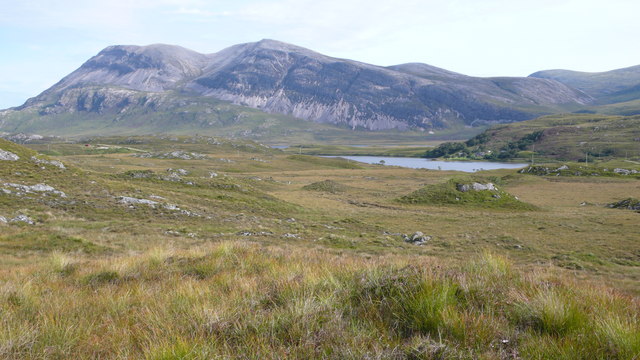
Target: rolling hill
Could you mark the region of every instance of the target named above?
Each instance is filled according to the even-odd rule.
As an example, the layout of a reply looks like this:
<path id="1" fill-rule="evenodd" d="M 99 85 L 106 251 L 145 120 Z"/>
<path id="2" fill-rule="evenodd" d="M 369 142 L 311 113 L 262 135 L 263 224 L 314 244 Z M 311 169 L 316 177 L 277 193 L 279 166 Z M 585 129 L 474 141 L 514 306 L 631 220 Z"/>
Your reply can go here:
<path id="1" fill-rule="evenodd" d="M 614 116 L 594 114 L 564 114 L 547 116 L 532 120 L 495 126 L 463 143 L 445 143 L 427 153 L 428 157 L 461 157 L 495 159 L 529 158 L 533 155 L 538 158 L 561 160 L 583 161 L 596 158 L 629 158 L 640 159 L 640 116 Z"/>
<path id="2" fill-rule="evenodd" d="M 596 104 L 600 105 L 605 104 L 617 103 L 640 99 L 640 65 L 626 68 L 613 70 L 604 72 L 582 72 L 566 70 L 549 70 L 537 72 L 530 75 L 530 77 L 536 78 L 556 80 L 590 95 L 596 99 Z"/>

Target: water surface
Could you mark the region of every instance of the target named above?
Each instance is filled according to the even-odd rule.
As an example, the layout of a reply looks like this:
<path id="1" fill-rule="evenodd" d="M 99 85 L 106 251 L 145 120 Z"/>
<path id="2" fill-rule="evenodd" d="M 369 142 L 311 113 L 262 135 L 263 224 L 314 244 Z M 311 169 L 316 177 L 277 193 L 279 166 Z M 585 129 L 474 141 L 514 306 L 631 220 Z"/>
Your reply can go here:
<path id="1" fill-rule="evenodd" d="M 382 160 L 384 165 L 391 165 L 417 169 L 422 168 L 437 170 L 451 170 L 467 172 L 474 172 L 483 170 L 506 169 L 518 169 L 529 165 L 524 163 L 508 163 L 494 162 L 472 161 L 444 161 L 421 158 L 401 157 L 364 156 L 340 156 L 340 157 L 351 160 L 371 164 L 381 164 Z M 326 156 L 329 157 L 338 157 L 336 156 Z"/>

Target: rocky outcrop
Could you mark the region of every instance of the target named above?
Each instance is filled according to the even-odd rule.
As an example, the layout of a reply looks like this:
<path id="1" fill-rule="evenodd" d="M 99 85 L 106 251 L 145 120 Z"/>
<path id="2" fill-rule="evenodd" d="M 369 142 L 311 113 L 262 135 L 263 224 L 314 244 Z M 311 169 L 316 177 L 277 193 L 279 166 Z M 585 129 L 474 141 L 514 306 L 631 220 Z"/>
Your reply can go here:
<path id="1" fill-rule="evenodd" d="M 16 161 L 20 159 L 19 156 L 11 152 L 0 149 L 0 160 L 5 161 Z"/>
<path id="2" fill-rule="evenodd" d="M 402 237 L 403 238 L 405 242 L 415 245 L 423 245 L 432 239 L 432 236 L 426 235 L 423 233 L 419 231 L 418 231 L 410 235 L 403 234 Z"/>
<path id="3" fill-rule="evenodd" d="M 29 194 L 38 194 L 44 196 L 51 195 L 55 195 L 61 197 L 68 197 L 65 193 L 54 188 L 48 185 L 42 183 L 33 185 L 28 185 L 13 183 L 4 183 L 0 189 L 0 190 L 6 194 L 12 194 L 18 196 L 23 196 Z"/>
<path id="4" fill-rule="evenodd" d="M 34 162 L 39 165 L 48 165 L 56 167 L 60 169 L 64 170 L 66 169 L 65 165 L 61 162 L 56 160 L 49 160 L 37 158 L 36 156 L 32 156 L 31 159 Z"/>
<path id="5" fill-rule="evenodd" d="M 486 183 L 484 184 L 476 182 L 472 182 L 474 183 L 466 184 L 457 184 L 456 186 L 457 190 L 461 192 L 476 191 L 482 191 L 487 190 L 492 191 L 496 191 L 498 190 L 493 183 Z"/>
<path id="6" fill-rule="evenodd" d="M 611 208 L 622 209 L 631 210 L 640 212 L 640 200 L 632 198 L 628 198 L 623 200 L 606 205 Z"/>

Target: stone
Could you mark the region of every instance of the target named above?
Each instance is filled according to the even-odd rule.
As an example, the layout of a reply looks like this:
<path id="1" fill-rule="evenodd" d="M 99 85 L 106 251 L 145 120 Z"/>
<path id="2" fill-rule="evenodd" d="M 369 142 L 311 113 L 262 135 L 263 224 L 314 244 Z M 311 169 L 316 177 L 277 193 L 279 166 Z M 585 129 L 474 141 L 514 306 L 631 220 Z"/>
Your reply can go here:
<path id="1" fill-rule="evenodd" d="M 41 164 L 54 166 L 64 170 L 66 169 L 65 165 L 61 162 L 56 160 L 50 160 L 40 159 L 32 155 L 31 160 L 34 161 L 36 164 L 43 165 Z"/>
<path id="2" fill-rule="evenodd" d="M 612 171 L 615 173 L 623 175 L 629 175 L 631 174 L 631 170 L 620 168 L 616 168 Z"/>
<path id="3" fill-rule="evenodd" d="M 16 161 L 20 159 L 19 156 L 11 152 L 0 149 L 0 160 L 9 161 Z"/>
<path id="4" fill-rule="evenodd" d="M 135 198 L 131 197 L 123 196 L 119 198 L 118 202 L 120 203 L 132 205 L 135 204 L 142 204 L 149 205 L 153 207 L 159 203 L 157 202 L 152 200 Z"/>
<path id="5" fill-rule="evenodd" d="M 426 235 L 420 231 L 416 231 L 415 233 L 410 236 L 405 234 L 402 235 L 403 238 L 405 242 L 410 243 L 416 245 L 422 245 L 426 243 L 428 241 L 432 239 L 432 236 Z"/>
<path id="6" fill-rule="evenodd" d="M 173 173 L 184 176 L 188 175 L 189 173 L 187 170 L 179 168 L 180 169 L 175 169 L 169 168 L 166 172 Z"/>
<path id="7" fill-rule="evenodd" d="M 13 188 L 17 190 L 17 194 L 15 194 L 19 196 L 23 194 L 20 193 L 29 193 L 27 194 L 35 193 L 52 194 L 57 195 L 61 197 L 66 197 L 65 193 L 45 184 L 39 183 L 41 184 L 36 184 L 31 186 L 27 185 L 12 183 L 5 183 L 4 186 L 8 186 Z M 12 193 L 9 191 L 3 188 L 3 192 L 8 193 Z"/>
<path id="8" fill-rule="evenodd" d="M 481 191 L 485 190 L 496 191 L 497 189 L 493 183 L 488 183 L 484 184 L 476 182 L 474 182 L 470 184 L 457 184 L 456 189 L 461 192 L 476 191 Z"/>
<path id="9" fill-rule="evenodd" d="M 30 225 L 34 225 L 35 223 L 31 218 L 25 215 L 21 214 L 11 219 L 10 222 L 22 222 L 26 223 Z"/>
<path id="10" fill-rule="evenodd" d="M 8 221 L 6 217 L 2 216 L 0 216 L 0 223 L 7 223 Z"/>

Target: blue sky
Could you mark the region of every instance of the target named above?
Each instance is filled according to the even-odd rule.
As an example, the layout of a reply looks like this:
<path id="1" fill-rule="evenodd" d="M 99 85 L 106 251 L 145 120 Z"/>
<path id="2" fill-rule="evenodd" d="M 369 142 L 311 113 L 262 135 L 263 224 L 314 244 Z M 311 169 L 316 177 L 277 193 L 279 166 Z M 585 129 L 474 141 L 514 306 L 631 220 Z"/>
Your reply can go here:
<path id="1" fill-rule="evenodd" d="M 243 0 L 230 1 L 178 0 L 30 0 L 14 1 L 2 0 L 0 15 L 0 109 L 18 105 L 49 87 L 107 46 L 117 44 L 145 45 L 155 43 L 177 44 L 203 53 L 212 53 L 230 45 L 268 38 L 296 44 L 329 55 L 381 65 L 421 62 L 474 76 L 525 76 L 537 70 L 560 68 L 584 71 L 603 71 L 640 64 L 640 48 L 636 42 L 640 37 L 640 2 L 633 0 L 594 1 L 590 0 L 421 0 L 378 1 L 374 0 Z"/>

